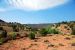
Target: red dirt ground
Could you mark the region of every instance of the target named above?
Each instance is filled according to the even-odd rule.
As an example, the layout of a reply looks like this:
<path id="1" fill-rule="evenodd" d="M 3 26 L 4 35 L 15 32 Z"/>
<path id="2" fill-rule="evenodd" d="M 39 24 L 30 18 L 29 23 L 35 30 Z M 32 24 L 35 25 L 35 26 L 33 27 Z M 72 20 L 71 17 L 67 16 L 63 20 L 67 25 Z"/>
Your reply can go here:
<path id="1" fill-rule="evenodd" d="M 71 35 L 51 35 L 53 36 L 40 37 L 37 38 L 39 39 L 31 40 L 28 38 L 27 37 L 19 39 L 9 41 L 6 43 L 2 45 L 0 45 L 0 50 L 75 50 L 75 46 L 72 46 L 71 43 L 75 43 L 75 36 Z"/>

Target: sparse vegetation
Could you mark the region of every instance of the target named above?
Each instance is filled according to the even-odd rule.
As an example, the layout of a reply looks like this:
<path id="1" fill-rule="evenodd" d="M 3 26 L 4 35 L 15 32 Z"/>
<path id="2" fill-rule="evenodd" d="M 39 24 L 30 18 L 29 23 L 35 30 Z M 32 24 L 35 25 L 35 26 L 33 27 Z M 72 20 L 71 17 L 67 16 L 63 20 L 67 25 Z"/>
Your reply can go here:
<path id="1" fill-rule="evenodd" d="M 5 31 L 0 31 L 0 38 L 7 37 L 7 32 Z"/>
<path id="2" fill-rule="evenodd" d="M 56 29 L 52 29 L 52 33 L 55 34 L 59 34 L 59 31 Z"/>
<path id="3" fill-rule="evenodd" d="M 0 44 L 1 46 L 4 42 L 4 38 L 0 38 Z"/>
<path id="4" fill-rule="evenodd" d="M 72 34 L 75 35 L 75 24 L 72 28 Z"/>
<path id="5" fill-rule="evenodd" d="M 41 29 L 40 33 L 42 36 L 46 36 L 48 34 L 59 34 L 59 31 L 58 30 L 54 28 L 55 29 L 49 28 L 45 28 Z"/>
<path id="6" fill-rule="evenodd" d="M 35 39 L 35 33 L 34 32 L 30 32 L 29 37 L 31 39 Z"/>
<path id="7" fill-rule="evenodd" d="M 42 24 L 40 28 L 40 26 L 36 26 L 37 24 L 32 27 L 29 26 L 24 24 L 16 23 L 4 23 L 6 24 L 0 23 L 0 45 L 4 43 L 6 44 L 10 43 L 14 43 L 13 44 L 12 46 L 16 47 L 14 46 L 19 46 L 20 47 L 23 43 L 24 45 L 23 47 L 26 46 L 26 47 L 25 48 L 19 48 L 23 50 L 24 50 L 28 49 L 27 50 L 34 48 L 35 49 L 37 47 L 41 48 L 40 47 L 40 45 L 42 49 L 42 45 L 45 49 L 47 47 L 48 50 L 52 48 L 57 48 L 57 49 L 61 47 L 63 48 L 68 45 L 70 44 L 72 46 L 75 46 L 75 42 L 74 42 L 75 40 L 74 39 L 75 37 L 75 22 L 73 23 L 74 22 L 70 23 L 62 22 L 62 23 L 50 24 L 52 25 L 49 24 L 47 25 Z M 71 29 L 72 33 L 73 34 L 67 34 L 67 30 L 68 32 L 71 28 L 72 30 Z M 10 30 L 5 27 L 9 27 L 10 28 L 11 26 L 12 31 L 7 31 Z M 62 33 L 64 29 L 65 30 L 64 33 L 66 34 L 60 34 L 60 30 Z M 63 28 L 59 26 L 61 26 L 61 24 L 66 27 Z M 59 27 L 61 28 L 59 29 L 58 30 Z M 71 41 L 72 41 L 72 43 L 70 43 Z M 42 26 L 44 25 L 44 27 Z M 74 41 L 73 41 L 71 40 L 74 40 Z M 18 40 L 18 44 L 17 42 Z M 28 45 L 27 47 L 26 44 L 27 45 Z M 72 35 L 74 36 L 71 36 Z M 28 39 L 29 38 L 31 39 Z M 6 42 L 8 43 L 5 43 Z"/>
<path id="8" fill-rule="evenodd" d="M 48 33 L 48 31 L 44 28 L 42 29 L 41 29 L 40 33 L 42 36 L 46 36 Z"/>
<path id="9" fill-rule="evenodd" d="M 9 34 L 9 38 L 13 40 L 16 39 L 17 33 L 13 32 Z"/>

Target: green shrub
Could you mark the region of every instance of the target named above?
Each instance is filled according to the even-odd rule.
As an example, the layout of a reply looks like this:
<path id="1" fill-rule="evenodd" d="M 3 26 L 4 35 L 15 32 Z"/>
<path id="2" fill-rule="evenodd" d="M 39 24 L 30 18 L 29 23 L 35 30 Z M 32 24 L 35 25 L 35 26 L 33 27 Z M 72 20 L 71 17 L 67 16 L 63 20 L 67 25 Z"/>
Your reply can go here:
<path id="1" fill-rule="evenodd" d="M 9 39 L 13 39 L 12 40 L 16 39 L 17 33 L 13 32 L 14 33 L 9 34 Z"/>
<path id="2" fill-rule="evenodd" d="M 40 33 L 42 36 L 46 36 L 48 33 L 48 31 L 44 28 L 40 30 Z"/>
<path id="3" fill-rule="evenodd" d="M 46 36 L 48 34 L 59 34 L 59 31 L 56 29 L 48 28 L 45 28 L 41 29 L 40 33 L 42 36 Z"/>
<path id="4" fill-rule="evenodd" d="M 0 38 L 0 45 L 2 45 L 2 44 L 7 42 L 9 40 L 6 38 Z"/>
<path id="5" fill-rule="evenodd" d="M 16 26 L 18 25 L 12 25 L 13 31 L 15 32 L 19 32 L 19 27 Z"/>
<path id="6" fill-rule="evenodd" d="M 7 32 L 5 31 L 0 31 L 0 38 L 5 37 L 7 37 Z"/>
<path id="7" fill-rule="evenodd" d="M 49 29 L 47 30 L 48 34 L 52 34 L 53 33 L 53 29 Z"/>
<path id="8" fill-rule="evenodd" d="M 74 26 L 70 29 L 72 29 L 72 35 L 75 35 L 75 26 Z"/>
<path id="9" fill-rule="evenodd" d="M 51 27 L 47 28 L 46 27 L 46 31 L 49 33 L 47 34 L 58 34 L 60 32 L 56 29 Z"/>
<path id="10" fill-rule="evenodd" d="M 12 39 L 16 39 L 17 34 L 15 33 L 12 34 Z"/>
<path id="11" fill-rule="evenodd" d="M 49 26 L 45 28 L 48 34 L 51 34 L 52 32 L 52 28 L 53 27 Z"/>
<path id="12" fill-rule="evenodd" d="M 30 40 L 31 39 L 35 39 L 35 33 L 33 32 L 32 31 L 29 35 Z"/>
<path id="13" fill-rule="evenodd" d="M 52 29 L 52 33 L 55 34 L 59 34 L 59 31 L 55 29 Z"/>
<path id="14" fill-rule="evenodd" d="M 0 30 L 3 30 L 3 27 L 0 27 Z"/>
<path id="15" fill-rule="evenodd" d="M 0 38 L 0 45 L 4 43 L 4 38 Z"/>

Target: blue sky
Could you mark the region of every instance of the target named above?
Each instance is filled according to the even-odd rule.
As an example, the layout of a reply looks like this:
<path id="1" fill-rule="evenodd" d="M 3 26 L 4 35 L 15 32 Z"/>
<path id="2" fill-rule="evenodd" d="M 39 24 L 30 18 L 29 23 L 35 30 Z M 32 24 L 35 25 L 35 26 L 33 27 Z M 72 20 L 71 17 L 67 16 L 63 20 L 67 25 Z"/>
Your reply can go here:
<path id="1" fill-rule="evenodd" d="M 23 0 L 16 0 L 18 1 L 14 0 L 9 0 L 11 1 L 7 0 L 0 0 L 0 19 L 1 19 L 8 22 L 14 22 L 25 23 L 26 25 L 26 23 L 30 24 L 45 23 L 52 23 L 66 21 L 75 21 L 75 0 L 65 0 L 67 1 L 61 0 L 62 1 L 58 0 L 40 0 L 42 1 L 38 0 L 34 1 L 36 0 L 27 0 L 29 1 Z"/>

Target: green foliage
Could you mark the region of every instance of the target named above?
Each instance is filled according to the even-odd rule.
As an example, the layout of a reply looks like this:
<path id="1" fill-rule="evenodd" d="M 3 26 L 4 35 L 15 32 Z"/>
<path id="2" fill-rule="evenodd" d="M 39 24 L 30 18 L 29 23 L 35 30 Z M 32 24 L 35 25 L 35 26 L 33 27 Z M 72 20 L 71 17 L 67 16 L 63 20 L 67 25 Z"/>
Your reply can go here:
<path id="1" fill-rule="evenodd" d="M 46 28 L 47 33 L 50 34 L 58 34 L 60 32 L 55 28 L 53 28 L 50 26 Z"/>
<path id="2" fill-rule="evenodd" d="M 4 38 L 0 38 L 0 45 L 4 43 Z"/>
<path id="3" fill-rule="evenodd" d="M 59 31 L 58 30 L 54 28 L 53 30 L 52 27 L 49 27 L 41 29 L 40 34 L 44 36 L 46 36 L 48 34 L 59 34 Z"/>
<path id="4" fill-rule="evenodd" d="M 51 34 L 52 31 L 51 26 L 49 26 L 45 28 L 47 33 L 47 34 Z"/>
<path id="5" fill-rule="evenodd" d="M 72 29 L 72 34 L 75 35 L 75 26 L 73 26 Z"/>
<path id="6" fill-rule="evenodd" d="M 0 31 L 0 38 L 5 37 L 7 37 L 7 32 L 5 31 Z"/>
<path id="7" fill-rule="evenodd" d="M 13 30 L 14 32 L 18 32 L 19 31 L 19 27 L 16 26 L 18 25 L 12 25 Z"/>
<path id="8" fill-rule="evenodd" d="M 32 31 L 29 35 L 30 40 L 31 39 L 35 39 L 35 33 L 33 32 Z"/>
<path id="9" fill-rule="evenodd" d="M 13 40 L 16 39 L 17 33 L 14 32 L 9 35 L 11 37 L 9 38 Z"/>
<path id="10" fill-rule="evenodd" d="M 12 39 L 16 39 L 17 34 L 15 33 L 12 34 Z"/>
<path id="11" fill-rule="evenodd" d="M 44 28 L 40 30 L 40 33 L 42 36 L 46 36 L 48 33 L 48 31 Z"/>
<path id="12" fill-rule="evenodd" d="M 52 29 L 52 33 L 55 34 L 59 34 L 59 31 L 55 29 Z"/>
<path id="13" fill-rule="evenodd" d="M 0 38 L 0 45 L 1 45 L 9 40 L 6 38 Z"/>

